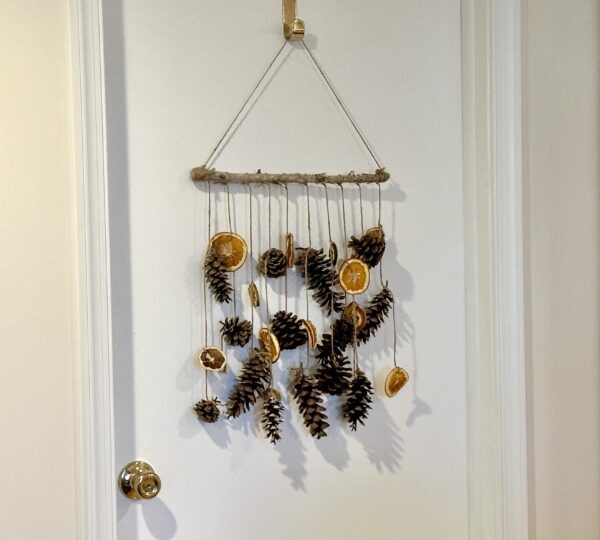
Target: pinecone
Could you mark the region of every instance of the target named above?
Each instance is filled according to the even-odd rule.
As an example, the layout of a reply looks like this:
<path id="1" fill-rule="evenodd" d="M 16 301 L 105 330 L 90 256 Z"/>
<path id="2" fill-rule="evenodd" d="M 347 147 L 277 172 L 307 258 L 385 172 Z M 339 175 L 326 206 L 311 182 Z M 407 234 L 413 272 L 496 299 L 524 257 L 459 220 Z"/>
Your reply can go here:
<path id="1" fill-rule="evenodd" d="M 273 316 L 271 329 L 277 338 L 281 349 L 294 349 L 306 343 L 307 339 L 306 331 L 303 329 L 300 321 L 296 315 L 283 311 L 279 311 Z"/>
<path id="2" fill-rule="evenodd" d="M 302 415 L 305 426 L 309 428 L 310 434 L 318 439 L 327 435 L 326 430 L 329 426 L 327 419 L 325 408 L 322 404 L 323 400 L 317 387 L 314 377 L 308 377 L 304 372 L 303 367 L 295 369 L 293 384 L 293 396 L 299 406 L 299 410 Z"/>
<path id="3" fill-rule="evenodd" d="M 282 414 L 284 409 L 279 393 L 272 388 L 265 391 L 263 395 L 263 409 L 261 417 L 262 426 L 271 442 L 274 444 L 281 438 L 280 431 L 280 426 L 282 422 Z"/>
<path id="4" fill-rule="evenodd" d="M 393 304 L 394 300 L 392 292 L 386 284 L 369 302 L 365 310 L 367 319 L 365 326 L 357 333 L 357 340 L 362 343 L 366 343 L 380 328 L 384 320 L 388 315 Z"/>
<path id="5" fill-rule="evenodd" d="M 270 365 L 267 356 L 255 348 L 250 354 L 248 359 L 242 368 L 241 373 L 237 382 L 232 389 L 226 407 L 226 413 L 228 418 L 235 418 L 252 407 L 265 389 L 267 384 L 270 380 Z"/>
<path id="6" fill-rule="evenodd" d="M 358 423 L 364 426 L 364 422 L 368 415 L 371 408 L 373 389 L 371 382 L 361 370 L 357 369 L 355 377 L 351 382 L 349 390 L 342 410 L 344 418 L 349 422 L 352 431 L 356 431 Z"/>
<path id="7" fill-rule="evenodd" d="M 233 289 L 223 263 L 217 251 L 210 247 L 206 255 L 204 266 L 204 275 L 211 291 L 217 302 L 222 303 L 227 303 L 231 302 Z"/>
<path id="8" fill-rule="evenodd" d="M 216 398 L 211 399 L 203 399 L 198 402 L 194 405 L 193 409 L 196 414 L 199 421 L 209 423 L 213 423 L 217 421 L 219 417 L 220 413 L 218 406 L 222 403 Z"/>
<path id="9" fill-rule="evenodd" d="M 347 356 L 339 355 L 332 355 L 321 362 L 317 370 L 316 376 L 318 387 L 321 392 L 333 395 L 342 395 L 348 390 L 351 376 L 351 366 Z"/>
<path id="10" fill-rule="evenodd" d="M 343 308 L 343 294 L 333 289 L 339 282 L 338 274 L 333 267 L 329 258 L 325 256 L 322 249 L 318 250 L 310 248 L 299 248 L 295 263 L 302 277 L 306 279 L 306 285 L 309 290 L 313 291 L 313 297 L 320 307 L 324 309 L 327 314 L 331 316 L 332 310 L 339 313 Z"/>
<path id="11" fill-rule="evenodd" d="M 225 343 L 231 346 L 237 346 L 244 347 L 248 342 L 252 334 L 252 323 L 246 320 L 242 320 L 237 316 L 233 317 L 228 317 L 223 321 L 220 322 L 221 326 L 221 335 Z"/>
<path id="12" fill-rule="evenodd" d="M 276 278 L 284 276 L 287 270 L 287 261 L 284 253 L 280 250 L 273 247 L 262 254 L 258 266 L 259 273 L 260 272 L 267 277 Z"/>
<path id="13" fill-rule="evenodd" d="M 374 227 L 366 232 L 360 239 L 353 236 L 347 246 L 353 249 L 352 257 L 360 259 L 367 264 L 371 268 L 377 265 L 382 259 L 385 249 L 385 238 L 383 229 L 380 227 Z"/>

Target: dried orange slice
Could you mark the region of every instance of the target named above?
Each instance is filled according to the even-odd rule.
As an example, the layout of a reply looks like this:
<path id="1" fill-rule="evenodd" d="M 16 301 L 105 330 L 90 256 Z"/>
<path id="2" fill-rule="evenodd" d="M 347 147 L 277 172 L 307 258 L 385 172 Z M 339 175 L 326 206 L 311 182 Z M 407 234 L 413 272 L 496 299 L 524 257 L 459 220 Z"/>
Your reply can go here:
<path id="1" fill-rule="evenodd" d="M 285 249 L 286 256 L 286 260 L 288 268 L 293 268 L 295 263 L 294 237 L 292 233 L 288 233 L 286 236 L 286 251 Z"/>
<path id="2" fill-rule="evenodd" d="M 331 266 L 336 266 L 338 257 L 338 251 L 337 246 L 334 241 L 330 242 L 328 257 L 329 257 Z"/>
<path id="3" fill-rule="evenodd" d="M 274 363 L 279 359 L 280 355 L 280 346 L 277 338 L 271 330 L 267 328 L 261 328 L 259 332 L 259 343 L 261 351 L 267 354 L 272 364 Z"/>
<path id="4" fill-rule="evenodd" d="M 308 343 L 311 349 L 315 349 L 317 345 L 317 330 L 314 324 L 310 320 L 302 319 L 300 322 L 303 329 L 306 331 L 308 339 Z"/>
<path id="5" fill-rule="evenodd" d="M 199 366 L 209 371 L 219 372 L 220 371 L 225 371 L 226 367 L 226 358 L 223 351 L 216 347 L 206 347 L 199 352 L 197 358 L 197 362 Z"/>
<path id="6" fill-rule="evenodd" d="M 369 267 L 362 261 L 356 258 L 352 258 L 345 261 L 341 267 L 339 277 L 342 288 L 349 294 L 359 294 L 368 289 L 370 278 Z"/>
<path id="7" fill-rule="evenodd" d="M 409 376 L 405 369 L 398 367 L 394 367 L 388 374 L 385 381 L 385 392 L 388 397 L 394 397 L 405 385 L 409 381 Z"/>
<path id="8" fill-rule="evenodd" d="M 260 297 L 258 289 L 255 283 L 253 282 L 249 284 L 248 288 L 248 292 L 250 299 L 252 307 L 256 307 L 255 308 L 260 306 Z"/>
<path id="9" fill-rule="evenodd" d="M 227 271 L 234 271 L 240 268 L 245 262 L 247 254 L 247 246 L 245 240 L 238 234 L 230 232 L 220 232 L 211 238 L 209 247 L 215 250 Z"/>
<path id="10" fill-rule="evenodd" d="M 367 320 L 366 313 L 362 307 L 356 302 L 352 302 L 346 306 L 342 312 L 342 316 L 352 324 L 356 326 L 356 331 L 361 331 L 364 327 Z"/>

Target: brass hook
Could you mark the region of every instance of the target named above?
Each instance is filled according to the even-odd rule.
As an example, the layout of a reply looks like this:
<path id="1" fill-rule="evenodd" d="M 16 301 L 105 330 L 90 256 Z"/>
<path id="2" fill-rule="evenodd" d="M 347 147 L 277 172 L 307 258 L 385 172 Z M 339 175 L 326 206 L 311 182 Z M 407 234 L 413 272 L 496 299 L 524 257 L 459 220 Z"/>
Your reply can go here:
<path id="1" fill-rule="evenodd" d="M 304 22 L 296 17 L 296 0 L 282 0 L 283 16 L 283 29 L 285 38 L 290 41 L 302 41 L 305 33 L 305 27 Z"/>

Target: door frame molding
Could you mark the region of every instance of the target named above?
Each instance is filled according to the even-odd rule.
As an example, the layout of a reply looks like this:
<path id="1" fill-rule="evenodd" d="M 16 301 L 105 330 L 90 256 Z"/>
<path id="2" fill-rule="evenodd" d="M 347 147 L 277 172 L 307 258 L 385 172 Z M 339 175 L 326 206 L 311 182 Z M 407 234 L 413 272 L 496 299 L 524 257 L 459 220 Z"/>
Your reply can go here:
<path id="1" fill-rule="evenodd" d="M 467 340 L 469 526 L 471 539 L 525 540 L 528 536 L 528 522 L 523 283 L 523 253 L 521 146 L 521 0 L 461 0 L 462 22 L 464 179 Z M 82 480 L 84 497 L 83 528 L 87 538 L 95 540 L 116 540 L 116 473 L 114 454 L 114 426 L 111 321 L 110 251 L 106 139 L 105 88 L 103 45 L 102 0 L 71 0 L 72 38 L 76 132 L 80 143 L 75 149 L 78 184 L 82 364 L 83 458 Z"/>

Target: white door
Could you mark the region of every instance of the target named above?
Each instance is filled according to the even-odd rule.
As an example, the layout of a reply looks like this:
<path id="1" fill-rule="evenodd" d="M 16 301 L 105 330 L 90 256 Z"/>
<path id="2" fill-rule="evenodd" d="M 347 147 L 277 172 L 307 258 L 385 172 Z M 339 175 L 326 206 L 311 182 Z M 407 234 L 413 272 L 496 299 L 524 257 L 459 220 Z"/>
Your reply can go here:
<path id="1" fill-rule="evenodd" d="M 461 1 L 299 2 L 299 15 L 307 22 L 307 42 L 392 177 L 383 190 L 382 221 L 388 240 L 383 272 L 396 296 L 398 362 L 410 372 L 410 383 L 393 400 L 384 396 L 383 381 L 392 364 L 393 327 L 390 318 L 377 338 L 359 350 L 359 360 L 376 387 L 373 410 L 365 426 L 353 433 L 339 418 L 339 400 L 326 398 L 331 425 L 328 437 L 315 441 L 305 429 L 287 393 L 287 371 L 305 352 L 286 353 L 275 368 L 276 386 L 282 390 L 286 411 L 282 440 L 275 447 L 265 439 L 254 412 L 212 425 L 199 424 L 191 408 L 203 394 L 203 374 L 194 364 L 194 355 L 205 343 L 201 265 L 207 237 L 207 193 L 189 181 L 189 169 L 202 164 L 282 41 L 279 3 L 263 0 L 250 2 L 133 0 L 105 2 L 103 15 L 106 91 L 116 468 L 138 457 L 151 463 L 163 481 L 159 497 L 136 504 L 117 493 L 118 539 L 361 539 L 465 539 L 468 535 L 467 391 L 465 353 L 465 299 L 461 85 Z M 374 169 L 371 161 L 301 47 L 290 45 L 214 165 L 223 171 L 341 171 Z M 254 258 L 269 246 L 268 191 L 255 189 Z M 301 246 L 308 242 L 305 190 L 290 188 L 290 226 Z M 327 220 L 323 188 L 312 187 L 312 244 L 327 245 Z M 245 356 L 241 351 L 229 351 L 229 372 L 209 377 L 209 392 L 224 401 Z M 248 190 L 232 187 L 233 227 L 248 239 Z M 285 199 L 282 190 L 272 189 L 271 236 L 278 241 L 284 231 Z M 213 185 L 213 231 L 228 228 L 225 191 Z M 362 232 L 357 191 L 346 189 L 348 235 Z M 378 212 L 376 187 L 363 188 L 363 228 L 376 225 Z M 339 246 L 343 245 L 339 189 L 330 188 L 332 235 Z M 289 308 L 304 316 L 304 301 L 297 277 L 288 281 Z M 208 341 L 218 341 L 218 321 L 230 312 L 209 304 Z M 250 280 L 248 264 L 236 274 L 239 310 L 250 316 L 242 286 Z M 271 312 L 284 306 L 282 282 L 270 283 Z M 312 302 L 310 315 L 321 328 L 326 321 Z M 377 291 L 377 277 L 368 294 Z"/>

